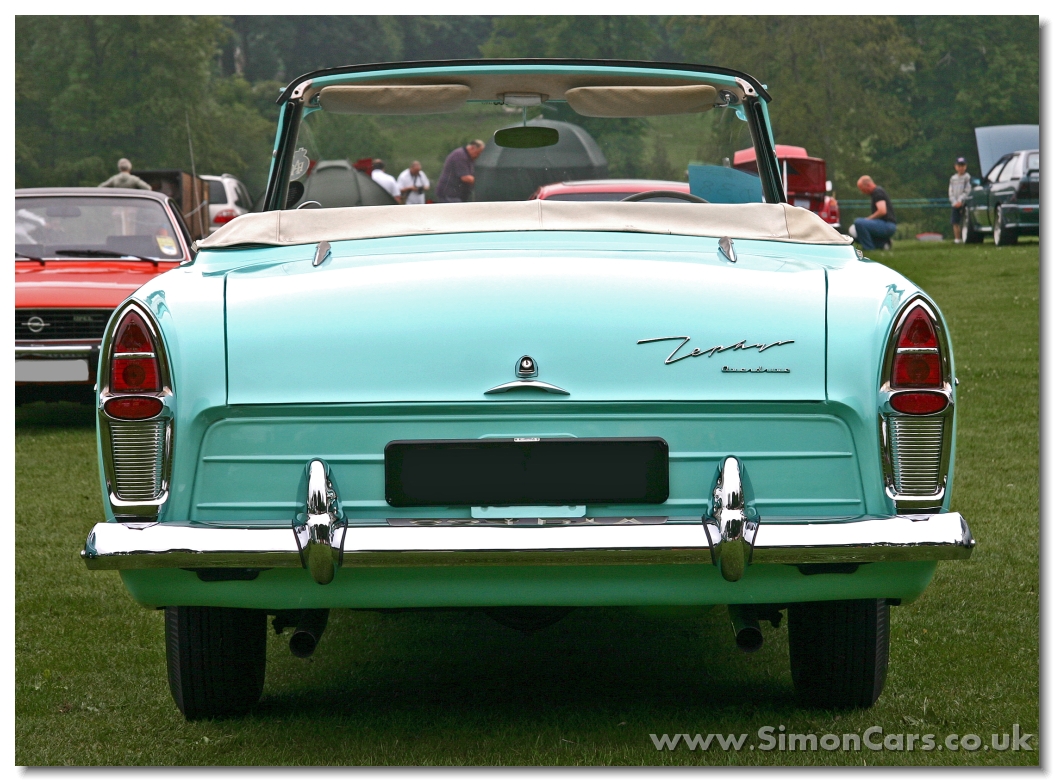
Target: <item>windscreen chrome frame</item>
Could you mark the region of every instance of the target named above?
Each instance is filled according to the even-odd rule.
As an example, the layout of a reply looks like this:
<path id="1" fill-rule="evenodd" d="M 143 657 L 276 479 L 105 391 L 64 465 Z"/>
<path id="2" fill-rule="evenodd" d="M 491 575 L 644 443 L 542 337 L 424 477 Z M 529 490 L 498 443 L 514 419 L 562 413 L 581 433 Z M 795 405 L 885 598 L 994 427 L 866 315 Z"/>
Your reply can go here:
<path id="1" fill-rule="evenodd" d="M 760 82 L 745 73 L 726 68 L 690 64 L 611 60 L 569 59 L 496 59 L 492 60 L 460 60 L 384 63 L 319 70 L 303 74 L 288 84 L 276 102 L 282 107 L 276 143 L 272 153 L 273 163 L 263 199 L 263 211 L 284 210 L 289 182 L 289 170 L 305 105 L 304 98 L 316 77 L 380 71 L 443 67 L 452 68 L 482 65 L 528 65 L 629 67 L 651 69 L 682 70 L 695 73 L 708 73 L 733 76 L 744 95 L 745 113 L 756 156 L 764 200 L 769 203 L 786 203 L 786 197 L 762 101 L 769 102 L 771 98 Z"/>

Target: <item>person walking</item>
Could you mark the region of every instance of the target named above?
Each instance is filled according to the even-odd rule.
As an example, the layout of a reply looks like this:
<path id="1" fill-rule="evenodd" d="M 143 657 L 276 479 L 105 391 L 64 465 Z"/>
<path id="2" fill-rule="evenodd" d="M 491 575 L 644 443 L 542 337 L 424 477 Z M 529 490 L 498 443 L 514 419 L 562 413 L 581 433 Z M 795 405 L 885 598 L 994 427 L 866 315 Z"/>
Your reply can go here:
<path id="1" fill-rule="evenodd" d="M 890 240 L 896 231 L 896 220 L 892 203 L 885 190 L 877 185 L 870 176 L 864 175 L 857 180 L 857 187 L 862 193 L 870 196 L 872 212 L 868 217 L 856 219 L 849 230 L 850 235 L 859 242 L 863 250 L 886 249 L 891 248 Z"/>
<path id="2" fill-rule="evenodd" d="M 152 190 L 151 186 L 140 178 L 130 173 L 132 169 L 132 163 L 126 158 L 121 158 L 117 164 L 119 172 L 102 183 L 97 187 L 140 189 Z"/>
<path id="3" fill-rule="evenodd" d="M 409 167 L 399 174 L 397 181 L 404 204 L 426 204 L 426 192 L 430 186 L 430 182 L 427 176 L 423 171 L 420 162 L 415 160 Z"/>
<path id="4" fill-rule="evenodd" d="M 471 197 L 475 181 L 474 172 L 474 163 L 485 147 L 485 142 L 477 139 L 452 151 L 446 158 L 436 189 L 436 200 L 441 203 L 460 202 L 468 201 Z"/>
<path id="5" fill-rule="evenodd" d="M 382 159 L 378 158 L 372 161 L 372 165 L 371 178 L 395 199 L 396 204 L 402 203 L 401 199 L 402 193 L 394 178 L 384 170 L 385 164 Z"/>
<path id="6" fill-rule="evenodd" d="M 965 200 L 971 190 L 971 179 L 967 171 L 967 160 L 963 157 L 958 157 L 955 164 L 956 173 L 950 177 L 948 192 L 948 197 L 951 204 L 951 219 L 954 235 L 954 244 L 962 244 L 962 225 L 965 214 Z"/>

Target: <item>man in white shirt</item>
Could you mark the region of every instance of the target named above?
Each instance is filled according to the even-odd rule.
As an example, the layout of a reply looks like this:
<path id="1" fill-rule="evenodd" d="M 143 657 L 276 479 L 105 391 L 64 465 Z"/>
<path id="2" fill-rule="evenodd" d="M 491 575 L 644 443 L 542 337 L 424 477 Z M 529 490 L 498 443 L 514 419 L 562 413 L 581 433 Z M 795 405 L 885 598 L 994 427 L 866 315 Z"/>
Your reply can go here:
<path id="1" fill-rule="evenodd" d="M 398 176 L 397 183 L 405 204 L 426 204 L 426 192 L 430 186 L 430 182 L 426 174 L 422 171 L 420 162 L 416 160 Z"/>
<path id="2" fill-rule="evenodd" d="M 373 160 L 371 176 L 373 180 L 378 184 L 394 198 L 397 204 L 401 202 L 401 192 L 396 182 L 395 178 L 388 174 L 384 170 L 385 164 L 383 160 L 378 158 Z"/>

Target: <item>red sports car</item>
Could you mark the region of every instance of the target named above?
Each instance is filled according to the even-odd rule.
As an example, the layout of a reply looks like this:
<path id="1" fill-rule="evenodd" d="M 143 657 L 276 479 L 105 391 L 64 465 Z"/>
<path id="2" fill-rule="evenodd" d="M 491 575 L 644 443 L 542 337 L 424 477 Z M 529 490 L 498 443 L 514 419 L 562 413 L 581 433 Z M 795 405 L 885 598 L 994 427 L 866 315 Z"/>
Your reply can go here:
<path id="1" fill-rule="evenodd" d="M 788 201 L 795 206 L 807 208 L 816 213 L 824 220 L 835 227 L 840 227 L 840 214 L 838 204 L 832 193 L 826 177 L 826 164 L 823 159 L 809 156 L 805 148 L 801 147 L 776 144 L 775 149 Z M 735 152 L 733 167 L 739 170 L 757 174 L 757 165 L 753 148 Z"/>
<path id="2" fill-rule="evenodd" d="M 688 183 L 671 181 L 635 179 L 607 179 L 605 180 L 585 180 L 556 183 L 540 187 L 529 199 L 576 201 L 620 201 L 632 196 L 647 193 L 655 193 L 646 199 L 661 202 L 691 200 Z M 689 198 L 681 197 L 673 193 L 682 194 Z"/>
<path id="3" fill-rule="evenodd" d="M 191 258 L 191 239 L 178 209 L 168 196 L 150 191 L 101 188 L 44 188 L 15 190 L 15 364 L 16 402 L 65 399 L 87 401 L 93 397 L 99 346 L 107 322 L 114 308 L 147 280 Z"/>

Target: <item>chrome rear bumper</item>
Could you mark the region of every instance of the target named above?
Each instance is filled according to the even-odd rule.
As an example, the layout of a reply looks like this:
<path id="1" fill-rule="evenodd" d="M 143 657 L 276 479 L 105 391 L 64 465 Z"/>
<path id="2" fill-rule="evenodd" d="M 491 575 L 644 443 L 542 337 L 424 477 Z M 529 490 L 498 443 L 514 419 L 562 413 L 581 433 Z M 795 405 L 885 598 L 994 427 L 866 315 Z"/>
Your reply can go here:
<path id="1" fill-rule="evenodd" d="M 148 522 L 96 524 L 81 555 L 90 569 L 205 568 L 306 568 L 320 585 L 331 582 L 338 567 L 398 567 L 714 563 L 726 581 L 737 582 L 751 563 L 812 564 L 854 564 L 885 561 L 927 561 L 970 557 L 975 542 L 966 523 L 958 513 L 871 518 L 848 521 L 796 519 L 792 522 L 761 522 L 750 506 L 738 459 L 726 457 L 715 481 L 711 517 L 678 519 L 662 517 L 622 518 L 387 519 L 347 521 L 328 467 L 319 459 L 308 462 L 305 510 L 287 527 L 263 523 L 241 527 L 209 522 L 164 523 Z"/>
<path id="2" fill-rule="evenodd" d="M 568 519 L 567 525 L 555 525 L 556 519 L 545 519 L 538 525 L 397 526 L 386 524 L 339 526 L 332 538 L 333 566 L 355 567 L 719 563 L 711 540 L 719 539 L 717 525 L 700 520 L 639 524 L 593 525 L 586 519 Z M 311 562 L 303 535 L 290 528 L 241 528 L 203 523 L 99 523 L 92 529 L 81 555 L 89 569 L 308 567 Z M 969 557 L 976 542 L 960 513 L 943 513 L 924 516 L 899 516 L 842 522 L 800 520 L 790 523 L 759 523 L 747 556 L 747 563 L 809 564 L 964 559 Z"/>

